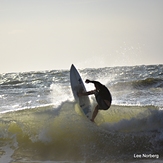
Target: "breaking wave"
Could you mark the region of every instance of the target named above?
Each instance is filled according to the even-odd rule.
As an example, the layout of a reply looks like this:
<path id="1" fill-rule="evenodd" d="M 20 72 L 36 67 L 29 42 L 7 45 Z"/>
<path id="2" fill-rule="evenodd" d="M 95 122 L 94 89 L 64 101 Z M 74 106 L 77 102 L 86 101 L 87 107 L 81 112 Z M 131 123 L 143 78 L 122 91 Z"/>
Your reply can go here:
<path id="1" fill-rule="evenodd" d="M 63 160 L 78 162 L 76 161 L 97 162 L 103 160 L 103 162 L 109 162 L 107 161 L 115 162 L 120 159 L 125 160 L 132 160 L 135 153 L 155 153 L 159 154 L 159 157 L 162 157 L 163 143 L 163 118 L 162 120 L 163 112 L 161 108 L 157 108 L 152 106 L 145 107 L 137 106 L 119 106 L 113 105 L 108 112 L 102 110 L 96 120 L 96 124 L 91 122 L 83 116 L 79 116 L 78 114 L 82 115 L 78 107 L 74 102 L 66 101 L 56 108 L 53 106 L 39 107 L 5 113 L 0 115 L 1 118 L 0 123 L 0 143 L 1 145 L 0 152 L 2 160 L 7 156 L 13 161 L 25 160 L 26 161 L 31 160 L 29 159 L 44 161 L 44 160 L 65 161 Z M 75 108 L 76 112 L 73 112 Z"/>

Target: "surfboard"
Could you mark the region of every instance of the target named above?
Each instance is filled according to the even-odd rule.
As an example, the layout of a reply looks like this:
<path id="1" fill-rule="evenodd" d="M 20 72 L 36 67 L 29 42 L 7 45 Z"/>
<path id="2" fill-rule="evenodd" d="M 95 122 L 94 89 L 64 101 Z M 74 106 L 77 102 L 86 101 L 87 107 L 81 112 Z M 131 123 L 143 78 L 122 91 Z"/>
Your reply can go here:
<path id="1" fill-rule="evenodd" d="M 91 119 L 91 107 L 90 100 L 88 96 L 82 96 L 78 97 L 77 93 L 80 92 L 86 91 L 86 89 L 84 85 L 83 81 L 79 73 L 73 64 L 72 63 L 70 70 L 70 80 L 72 92 L 76 102 L 77 102 L 81 110 L 88 119 Z"/>

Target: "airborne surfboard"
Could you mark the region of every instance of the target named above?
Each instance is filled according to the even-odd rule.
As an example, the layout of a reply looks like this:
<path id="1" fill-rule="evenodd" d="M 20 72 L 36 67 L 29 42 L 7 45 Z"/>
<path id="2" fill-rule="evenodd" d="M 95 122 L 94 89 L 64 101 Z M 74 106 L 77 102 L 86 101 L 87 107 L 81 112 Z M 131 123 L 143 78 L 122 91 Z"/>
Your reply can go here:
<path id="1" fill-rule="evenodd" d="M 79 106 L 80 108 L 80 109 L 88 119 L 91 119 L 91 107 L 90 100 L 88 96 L 82 96 L 78 97 L 77 93 L 80 92 L 86 91 L 86 89 L 84 85 L 83 81 L 79 73 L 73 64 L 72 63 L 70 70 L 70 79 L 71 87 L 75 100 Z"/>

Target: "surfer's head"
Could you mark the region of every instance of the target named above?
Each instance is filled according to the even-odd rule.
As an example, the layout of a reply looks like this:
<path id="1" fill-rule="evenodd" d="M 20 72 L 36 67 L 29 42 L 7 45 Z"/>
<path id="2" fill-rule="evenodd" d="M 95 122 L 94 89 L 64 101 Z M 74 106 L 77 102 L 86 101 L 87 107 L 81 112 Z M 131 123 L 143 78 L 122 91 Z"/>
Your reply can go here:
<path id="1" fill-rule="evenodd" d="M 87 83 L 93 83 L 96 89 L 99 90 L 104 86 L 99 82 L 97 81 L 92 81 L 87 79 L 86 82 Z"/>

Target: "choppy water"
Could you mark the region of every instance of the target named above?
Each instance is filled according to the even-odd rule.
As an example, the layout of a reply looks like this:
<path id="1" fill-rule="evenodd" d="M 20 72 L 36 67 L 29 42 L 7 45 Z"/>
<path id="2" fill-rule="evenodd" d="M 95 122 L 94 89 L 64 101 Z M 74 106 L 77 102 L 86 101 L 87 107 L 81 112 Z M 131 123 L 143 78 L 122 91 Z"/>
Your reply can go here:
<path id="1" fill-rule="evenodd" d="M 90 122 L 80 115 L 79 109 L 75 102 L 71 91 L 69 77 L 69 70 L 57 70 L 37 72 L 15 73 L 0 74 L 0 162 L 22 163 L 31 162 L 43 163 L 66 162 L 144 162 L 148 162 L 163 161 L 163 70 L 163 65 L 150 65 L 148 66 L 120 67 L 110 67 L 95 69 L 87 69 L 79 70 L 83 79 L 90 79 L 99 81 L 107 86 L 112 94 L 113 99 L 113 103 L 111 107 L 108 111 L 101 111 L 96 119 L 96 125 Z M 94 97 L 90 96 L 93 108 L 96 104 Z M 87 91 L 93 89 L 93 85 L 86 84 Z M 137 154 L 144 158 L 134 158 Z M 143 154 L 150 154 L 145 158 Z"/>

